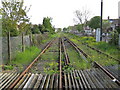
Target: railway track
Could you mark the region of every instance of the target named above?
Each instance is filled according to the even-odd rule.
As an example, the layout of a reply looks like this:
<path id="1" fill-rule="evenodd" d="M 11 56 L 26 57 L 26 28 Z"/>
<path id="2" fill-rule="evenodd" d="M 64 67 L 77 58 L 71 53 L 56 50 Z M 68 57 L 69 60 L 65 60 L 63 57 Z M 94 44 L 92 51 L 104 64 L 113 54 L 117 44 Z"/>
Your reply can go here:
<path id="1" fill-rule="evenodd" d="M 14 73 L 0 73 L 2 83 L 0 85 L 0 89 L 9 88 L 11 89 L 16 88 L 32 88 L 30 89 L 35 88 L 43 89 L 41 88 L 50 89 L 83 89 L 106 88 L 119 88 L 120 86 L 120 82 L 108 71 L 102 66 L 96 62 L 94 62 L 95 67 L 97 67 L 98 68 L 94 68 L 85 70 L 73 70 L 67 73 L 65 72 L 64 71 L 62 68 L 67 65 L 68 66 L 70 62 L 68 53 L 67 52 L 65 44 L 64 45 L 65 40 L 71 44 L 79 54 L 83 56 L 85 58 L 89 58 L 91 57 L 84 52 L 84 51 L 77 47 L 77 45 L 68 39 L 66 38 L 59 38 L 59 50 L 57 51 L 53 50 L 52 52 L 59 52 L 58 65 L 58 69 L 59 73 L 55 73 L 51 75 L 50 74 L 32 73 L 29 72 L 30 68 L 36 63 L 43 53 L 45 53 L 55 41 L 56 40 L 53 40 L 47 44 L 45 48 L 43 50 L 35 59 L 21 74 L 13 72 Z M 86 63 L 94 63 L 91 61 L 86 61 Z M 64 61 L 64 65 L 63 63 Z M 57 63 L 57 60 L 56 61 Z"/>
<path id="2" fill-rule="evenodd" d="M 12 89 L 18 82 L 29 70 L 32 66 L 39 58 L 44 52 L 45 54 L 45 52 L 51 45 L 54 41 L 53 39 L 52 41 L 50 41 L 42 51 L 33 61 L 21 74 L 20 75 L 14 82 L 10 87 Z"/>
<path id="3" fill-rule="evenodd" d="M 63 80 L 62 83 L 62 88 L 65 89 L 95 89 L 99 88 L 104 89 L 109 88 L 107 89 L 112 88 L 110 89 L 115 88 L 119 88 L 120 86 L 113 81 L 107 74 L 100 69 L 96 68 L 92 68 L 94 69 L 80 70 L 74 70 L 68 73 L 65 73 L 63 72 L 64 77 L 63 75 L 62 80 Z M 60 80 L 60 76 L 57 74 L 50 75 L 48 74 L 45 75 L 39 74 L 26 73 L 15 86 L 14 88 L 23 89 L 29 88 L 30 89 L 36 88 L 41 89 L 58 89 L 60 88 L 59 84 Z M 15 81 L 11 79 L 15 79 L 16 78 L 20 75 L 17 73 L 4 73 L 2 74 L 1 75 L 3 81 L 0 85 L 2 87 L 0 87 L 1 89 L 6 88 L 6 89 L 10 87 L 8 86 Z M 12 74 L 11 75 L 11 76 L 8 75 Z"/>
<path id="4" fill-rule="evenodd" d="M 111 73 L 108 69 L 105 69 L 102 65 L 98 64 L 95 60 L 94 62 L 90 61 L 90 63 L 94 63 L 94 64 L 96 67 L 101 69 L 102 70 L 112 79 L 118 84 L 120 85 L 120 81 L 112 74 Z M 77 51 L 82 53 L 86 58 L 91 57 L 84 52 L 84 51 L 77 47 L 78 46 L 67 38 L 65 37 L 67 40 Z M 116 59 L 115 58 L 115 60 L 116 60 Z"/>
<path id="5" fill-rule="evenodd" d="M 110 58 L 119 62 L 120 64 L 120 60 L 113 57 L 103 52 L 102 51 L 88 45 L 89 44 L 81 43 L 84 45 L 93 50 L 98 52 L 99 53 L 104 55 Z"/>

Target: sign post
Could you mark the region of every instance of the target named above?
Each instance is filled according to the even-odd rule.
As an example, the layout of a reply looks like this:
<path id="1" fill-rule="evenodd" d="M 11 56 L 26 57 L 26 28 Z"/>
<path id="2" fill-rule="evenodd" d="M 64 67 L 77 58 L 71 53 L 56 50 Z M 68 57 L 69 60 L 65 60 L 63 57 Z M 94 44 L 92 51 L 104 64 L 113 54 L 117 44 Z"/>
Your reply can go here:
<path id="1" fill-rule="evenodd" d="M 96 42 L 100 42 L 101 35 L 101 31 L 100 28 L 97 28 L 96 33 Z"/>

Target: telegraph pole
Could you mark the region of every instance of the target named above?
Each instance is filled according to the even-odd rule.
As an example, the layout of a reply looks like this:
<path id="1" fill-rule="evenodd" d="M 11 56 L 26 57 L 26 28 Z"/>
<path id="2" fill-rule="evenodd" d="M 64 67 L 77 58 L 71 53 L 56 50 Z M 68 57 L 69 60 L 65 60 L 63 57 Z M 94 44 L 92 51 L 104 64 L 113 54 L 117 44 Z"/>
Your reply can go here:
<path id="1" fill-rule="evenodd" d="M 100 26 L 101 32 L 100 41 L 102 41 L 102 25 L 103 27 L 102 23 L 103 11 L 103 0 L 101 0 L 101 15 Z"/>

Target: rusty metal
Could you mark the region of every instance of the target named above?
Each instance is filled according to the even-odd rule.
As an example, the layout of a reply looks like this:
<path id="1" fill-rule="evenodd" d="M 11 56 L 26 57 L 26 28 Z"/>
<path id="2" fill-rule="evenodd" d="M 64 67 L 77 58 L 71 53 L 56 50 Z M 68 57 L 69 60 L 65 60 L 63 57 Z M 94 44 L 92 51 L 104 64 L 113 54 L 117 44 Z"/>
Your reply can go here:
<path id="1" fill-rule="evenodd" d="M 63 39 L 61 39 L 63 48 L 63 50 L 65 57 L 65 65 L 68 65 L 70 62 L 66 49 Z"/>
<path id="2" fill-rule="evenodd" d="M 107 54 L 102 51 L 90 46 L 87 44 L 81 43 L 84 45 L 85 45 L 89 48 L 96 51 L 101 54 L 105 55 L 106 56 L 119 62 L 120 62 L 120 60 L 113 57 Z"/>
<path id="3" fill-rule="evenodd" d="M 32 66 L 38 59 L 46 50 L 50 47 L 53 42 L 54 41 L 56 40 L 52 40 L 52 41 L 48 43 L 49 44 L 45 47 L 44 51 L 43 49 L 42 51 L 34 60 L 29 66 L 25 69 L 15 81 L 9 88 L 11 88 L 12 89 L 18 82 L 25 74 L 27 71 L 28 73 L 28 71 Z"/>
<path id="4" fill-rule="evenodd" d="M 104 68 L 99 64 L 96 62 L 94 62 L 97 66 L 98 67 L 102 69 L 107 75 L 113 79 L 113 81 L 114 81 L 119 85 L 120 85 L 120 81 L 115 78 L 109 71 Z M 79 49 L 76 44 L 71 41 L 65 37 L 68 42 L 75 48 L 77 49 L 75 50 L 79 50 L 87 59 L 88 55 L 87 54 L 82 51 L 84 50 Z M 99 52 L 103 54 L 104 54 L 104 53 L 98 50 L 97 51 Z M 105 54 L 108 56 L 110 55 Z M 113 57 L 112 56 L 112 58 L 113 58 Z M 91 61 L 91 63 L 92 63 L 92 62 Z"/>
<path id="5" fill-rule="evenodd" d="M 79 52 L 80 51 L 87 59 L 88 56 L 84 51 L 79 48 L 78 47 L 78 46 L 67 38 L 65 37 L 68 42 Z"/>
<path id="6" fill-rule="evenodd" d="M 116 88 L 116 89 L 120 87 L 116 82 L 112 81 L 112 80 L 104 71 L 99 68 L 91 68 L 93 69 L 81 70 L 74 70 L 68 73 L 65 72 L 61 73 L 65 76 L 62 77 L 62 88 L 59 87 L 59 81 L 60 79 L 58 74 L 48 75 L 49 74 L 44 75 L 38 74 L 33 74 L 29 73 L 25 74 L 26 76 L 21 79 L 18 84 L 19 84 L 14 87 L 14 89 L 24 89 L 26 88 L 31 89 L 29 88 L 36 89 L 47 89 L 47 88 L 51 90 L 61 89 L 66 90 L 70 89 L 71 90 L 75 89 L 76 90 L 81 89 L 79 90 L 84 89 L 90 89 L 90 90 L 95 88 L 96 89 L 100 88 L 104 89 L 109 88 L 107 89 L 111 88 L 112 89 Z M 19 75 L 19 74 L 15 73 L 17 74 L 12 77 L 12 78 L 7 81 L 6 82 L 1 88 L 0 86 L 0 90 L 4 89 L 8 89 L 9 83 L 11 83 L 12 79 Z M 21 81 L 22 79 L 22 83 Z M 9 79 L 9 76 L 8 77 Z"/>
<path id="7" fill-rule="evenodd" d="M 91 63 L 92 61 L 91 62 L 91 57 L 87 54 L 74 43 L 72 41 L 65 37 L 66 41 L 71 44 L 80 55 L 82 55 L 82 57 L 88 64 L 88 62 Z M 86 58 L 89 58 L 90 61 L 86 60 Z"/>
<path id="8" fill-rule="evenodd" d="M 61 43 L 61 37 L 59 40 L 60 44 L 60 48 L 59 59 L 59 69 L 60 73 L 59 82 L 59 88 L 62 89 L 62 43 L 61 45 L 62 41 Z"/>
<path id="9" fill-rule="evenodd" d="M 94 60 L 94 64 L 99 68 L 105 72 L 112 80 L 113 78 L 114 83 L 115 81 L 120 87 L 120 82 L 117 78 L 116 80 L 116 77 L 115 77 L 107 70 L 102 66 L 95 61 Z"/>

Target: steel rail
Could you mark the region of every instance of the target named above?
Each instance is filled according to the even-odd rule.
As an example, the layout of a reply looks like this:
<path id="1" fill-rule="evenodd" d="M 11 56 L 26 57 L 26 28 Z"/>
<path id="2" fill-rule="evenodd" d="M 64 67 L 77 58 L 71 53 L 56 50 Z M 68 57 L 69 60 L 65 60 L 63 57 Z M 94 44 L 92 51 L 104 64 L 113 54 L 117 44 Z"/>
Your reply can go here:
<path id="1" fill-rule="evenodd" d="M 42 51 L 33 61 L 21 74 L 20 75 L 14 82 L 13 84 L 12 82 L 12 86 L 11 84 L 9 88 L 11 89 L 14 88 L 14 87 L 19 81 L 28 71 L 32 66 L 39 58 L 51 45 L 56 39 L 54 41 L 54 39 L 47 44 L 47 45 Z"/>
<path id="2" fill-rule="evenodd" d="M 99 64 L 95 61 L 94 62 L 95 66 L 96 66 L 102 70 L 112 79 L 113 79 L 114 83 L 115 81 L 120 87 L 120 81 L 115 77 L 113 76 L 115 75 L 113 75 L 106 69 L 101 65 Z"/>
<path id="3" fill-rule="evenodd" d="M 88 45 L 89 44 L 82 43 L 82 44 L 87 46 L 89 48 L 98 52 L 99 53 L 104 55 L 117 61 L 120 62 L 120 60 L 113 57 L 109 55 L 102 51 Z M 78 39 L 78 41 L 79 41 L 79 40 Z"/>
<path id="4" fill-rule="evenodd" d="M 65 57 L 65 65 L 68 65 L 70 62 L 67 52 L 63 39 L 60 40 L 62 40 L 62 44 Z"/>
<path id="5" fill-rule="evenodd" d="M 59 44 L 60 49 L 59 56 L 59 69 L 60 73 L 59 84 L 59 89 L 62 89 L 62 45 L 61 38 L 59 38 L 59 42 L 60 46 Z"/>
<path id="6" fill-rule="evenodd" d="M 83 55 L 85 57 L 83 58 L 87 63 L 90 62 L 91 63 L 92 62 L 91 57 L 87 54 L 74 43 L 72 41 L 65 37 L 68 42 L 69 43 L 75 48 L 78 53 Z M 89 58 L 90 61 L 86 60 L 86 58 Z"/>
<path id="7" fill-rule="evenodd" d="M 87 59 L 89 57 L 84 51 L 79 48 L 78 47 L 78 46 L 67 38 L 66 38 L 69 43 L 79 52 L 80 51 Z"/>
<path id="8" fill-rule="evenodd" d="M 120 87 L 120 81 L 115 77 L 114 76 L 113 74 L 112 74 L 106 69 L 101 65 L 99 64 L 95 61 L 93 62 L 92 60 L 91 63 L 93 63 L 99 68 L 103 71 L 112 79 L 113 79 L 114 83 L 115 81 Z M 70 43 L 71 41 L 71 44 L 75 45 L 76 47 L 77 45 L 73 43 L 73 42 L 66 38 Z M 82 55 L 88 55 L 86 53 Z M 81 51 L 81 53 L 82 53 L 82 52 Z M 89 55 L 89 57 L 90 57 L 90 56 Z"/>

